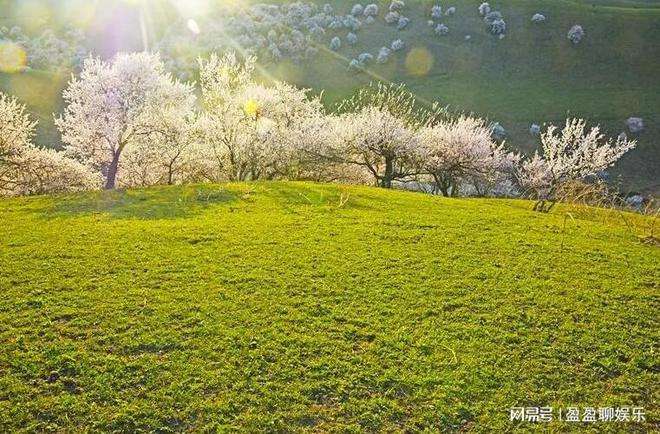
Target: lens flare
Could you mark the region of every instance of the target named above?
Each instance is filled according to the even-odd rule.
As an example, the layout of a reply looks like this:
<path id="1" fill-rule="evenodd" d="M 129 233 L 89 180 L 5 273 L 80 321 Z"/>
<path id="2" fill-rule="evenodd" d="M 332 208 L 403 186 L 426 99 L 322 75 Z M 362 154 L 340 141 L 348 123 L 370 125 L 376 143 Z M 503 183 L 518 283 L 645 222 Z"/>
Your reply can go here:
<path id="1" fill-rule="evenodd" d="M 434 62 L 433 56 L 425 47 L 415 47 L 406 55 L 405 64 L 406 70 L 410 75 L 417 76 L 423 76 L 427 75 L 433 66 Z"/>
<path id="2" fill-rule="evenodd" d="M 24 49 L 19 45 L 15 43 L 7 41 L 0 41 L 0 72 L 7 73 L 13 73 L 22 72 L 27 66 L 27 55 Z"/>

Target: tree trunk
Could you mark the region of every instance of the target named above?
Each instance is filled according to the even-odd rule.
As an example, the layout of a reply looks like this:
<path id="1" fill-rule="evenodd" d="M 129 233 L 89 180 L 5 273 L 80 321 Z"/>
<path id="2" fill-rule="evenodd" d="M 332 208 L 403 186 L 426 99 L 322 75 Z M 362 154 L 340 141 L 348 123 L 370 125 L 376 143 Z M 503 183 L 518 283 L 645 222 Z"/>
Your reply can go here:
<path id="1" fill-rule="evenodd" d="M 385 171 L 384 175 L 381 180 L 381 187 L 386 188 L 392 188 L 392 182 L 394 175 L 394 162 L 392 158 L 386 157 L 385 165 Z"/>
<path id="2" fill-rule="evenodd" d="M 120 151 L 118 151 L 113 154 L 113 158 L 110 165 L 108 169 L 105 188 L 107 190 L 111 190 L 115 188 L 115 184 L 119 161 L 120 155 Z"/>

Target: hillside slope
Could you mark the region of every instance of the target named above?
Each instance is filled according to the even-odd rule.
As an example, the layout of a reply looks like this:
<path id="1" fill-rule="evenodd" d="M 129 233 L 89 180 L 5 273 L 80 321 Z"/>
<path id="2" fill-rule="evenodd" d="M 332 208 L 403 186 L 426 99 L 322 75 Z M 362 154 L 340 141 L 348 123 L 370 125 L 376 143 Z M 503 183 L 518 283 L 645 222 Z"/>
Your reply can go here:
<path id="1" fill-rule="evenodd" d="M 584 209 L 559 210 L 550 216 L 532 212 L 526 201 L 449 199 L 372 188 L 300 183 L 261 183 L 160 188 L 156 189 L 0 200 L 0 424 L 3 430 L 190 430 L 215 429 L 329 431 L 433 430 L 494 432 L 509 428 L 508 409 L 513 406 L 596 407 L 629 405 L 646 408 L 648 425 L 599 424 L 602 431 L 649 430 L 658 417 L 654 394 L 659 380 L 654 351 L 658 338 L 659 248 L 636 237 L 650 231 L 651 219 Z"/>

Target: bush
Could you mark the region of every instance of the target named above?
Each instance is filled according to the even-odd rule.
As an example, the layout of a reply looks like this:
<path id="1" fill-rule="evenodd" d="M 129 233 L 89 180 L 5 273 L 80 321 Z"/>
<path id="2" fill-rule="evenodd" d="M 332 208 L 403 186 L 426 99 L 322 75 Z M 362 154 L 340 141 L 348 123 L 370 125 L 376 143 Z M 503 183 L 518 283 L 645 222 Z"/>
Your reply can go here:
<path id="1" fill-rule="evenodd" d="M 400 39 L 396 39 L 398 40 L 394 40 L 391 44 L 391 47 L 392 51 L 398 51 L 402 50 L 405 46 L 405 43 Z"/>
<path id="2" fill-rule="evenodd" d="M 635 134 L 640 133 L 644 130 L 644 123 L 642 118 L 636 117 L 631 117 L 627 119 L 626 124 L 631 133 Z"/>
<path id="3" fill-rule="evenodd" d="M 496 122 L 491 127 L 492 136 L 497 140 L 502 140 L 506 137 L 507 133 L 503 126 L 500 124 Z"/>
<path id="4" fill-rule="evenodd" d="M 364 13 L 364 7 L 360 4 L 356 4 L 352 7 L 351 12 L 351 14 L 354 16 L 358 16 Z"/>
<path id="5" fill-rule="evenodd" d="M 448 16 L 454 15 L 456 11 L 456 8 L 452 6 L 452 7 L 447 8 L 447 9 L 445 13 Z"/>
<path id="6" fill-rule="evenodd" d="M 338 37 L 336 36 L 332 38 L 330 42 L 330 49 L 334 51 L 338 51 L 341 47 L 341 39 Z"/>
<path id="7" fill-rule="evenodd" d="M 546 19 L 547 18 L 543 15 L 539 13 L 537 13 L 532 16 L 531 21 L 535 23 L 540 23 L 545 21 Z"/>
<path id="8" fill-rule="evenodd" d="M 347 35 L 346 39 L 347 41 L 350 45 L 354 45 L 357 43 L 358 39 L 357 35 L 355 33 L 351 32 Z"/>
<path id="9" fill-rule="evenodd" d="M 489 3 L 485 2 L 481 4 L 478 9 L 481 16 L 486 16 L 491 10 Z"/>
<path id="10" fill-rule="evenodd" d="M 574 25 L 568 32 L 567 34 L 567 38 L 574 44 L 579 44 L 585 35 L 585 33 L 581 25 Z"/>
<path id="11" fill-rule="evenodd" d="M 378 5 L 371 3 L 373 4 L 369 4 L 365 7 L 363 12 L 364 16 L 369 17 L 374 17 L 378 16 L 379 12 L 379 8 Z"/>
<path id="12" fill-rule="evenodd" d="M 539 136 L 541 131 L 541 129 L 539 125 L 534 123 L 530 127 L 530 134 L 533 136 Z"/>
<path id="13" fill-rule="evenodd" d="M 323 12 L 327 15 L 332 15 L 333 13 L 333 9 L 331 5 L 329 4 L 324 4 L 323 9 L 322 7 Z"/>
<path id="14" fill-rule="evenodd" d="M 401 11 L 405 6 L 405 2 L 400 0 L 393 0 L 390 5 L 389 10 L 392 11 Z"/>
<path id="15" fill-rule="evenodd" d="M 442 17 L 442 7 L 438 5 L 436 5 L 432 7 L 431 12 L 431 17 L 434 19 L 441 19 Z"/>
<path id="16" fill-rule="evenodd" d="M 434 31 L 437 35 L 444 36 L 448 34 L 449 32 L 449 28 L 445 25 L 441 23 L 435 27 Z"/>
<path id="17" fill-rule="evenodd" d="M 375 22 L 375 18 L 372 16 L 367 16 L 364 22 L 367 24 L 373 24 Z"/>
<path id="18" fill-rule="evenodd" d="M 397 12 L 388 12 L 385 16 L 385 21 L 387 24 L 391 24 L 398 23 L 398 22 L 400 18 L 400 14 Z"/>
<path id="19" fill-rule="evenodd" d="M 489 29 L 492 34 L 501 36 L 502 37 L 506 31 L 506 24 L 504 20 L 502 19 L 498 19 L 491 23 Z"/>
<path id="20" fill-rule="evenodd" d="M 361 64 L 365 64 L 365 65 L 372 61 L 374 57 L 371 53 L 365 52 L 366 53 L 361 53 L 358 57 L 358 59 Z"/>
<path id="21" fill-rule="evenodd" d="M 351 71 L 358 71 L 362 69 L 362 65 L 358 59 L 352 59 L 349 64 L 347 68 Z"/>
<path id="22" fill-rule="evenodd" d="M 402 16 L 403 17 L 400 17 L 397 24 L 397 28 L 398 30 L 402 30 L 407 27 L 410 21 L 410 19 Z"/>
<path id="23" fill-rule="evenodd" d="M 387 47 L 382 47 L 379 51 L 377 58 L 377 62 L 382 64 L 387 62 L 391 53 L 391 50 Z"/>

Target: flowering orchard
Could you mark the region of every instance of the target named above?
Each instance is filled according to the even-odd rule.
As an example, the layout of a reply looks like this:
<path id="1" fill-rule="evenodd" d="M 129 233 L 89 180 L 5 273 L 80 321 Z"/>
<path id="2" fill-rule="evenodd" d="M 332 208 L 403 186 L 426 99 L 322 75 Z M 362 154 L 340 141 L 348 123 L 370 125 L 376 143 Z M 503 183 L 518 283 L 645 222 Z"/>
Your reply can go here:
<path id="1" fill-rule="evenodd" d="M 240 59 L 232 52 L 199 60 L 201 101 L 197 101 L 195 85 L 173 79 L 158 55 L 146 53 L 120 54 L 110 61 L 88 58 L 64 91 L 65 110 L 55 119 L 65 147 L 62 151 L 47 150 L 32 143 L 34 124 L 19 101 L 3 94 L 0 100 L 0 194 L 15 195 L 163 184 L 269 179 L 311 179 L 320 181 L 369 182 L 387 188 L 412 180 L 430 187 L 433 192 L 454 196 L 466 191 L 480 195 L 523 195 L 552 202 L 557 186 L 567 181 L 583 180 L 611 166 L 636 144 L 623 136 L 615 140 L 605 138 L 597 127 L 588 130 L 585 120 L 569 119 L 561 130 L 551 125 L 540 133 L 541 152 L 528 159 L 507 149 L 499 126 L 474 117 L 454 116 L 436 106 L 426 107 L 401 85 L 371 85 L 344 102 L 336 113 L 327 113 L 319 97 L 283 82 L 266 85 L 254 81 L 256 60 L 251 55 Z"/>

